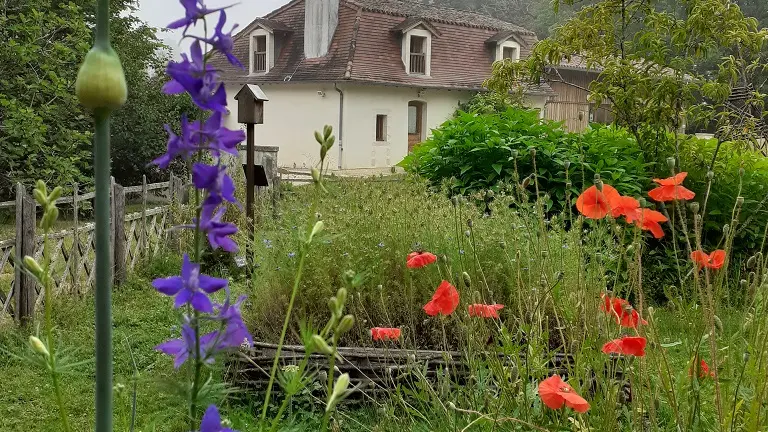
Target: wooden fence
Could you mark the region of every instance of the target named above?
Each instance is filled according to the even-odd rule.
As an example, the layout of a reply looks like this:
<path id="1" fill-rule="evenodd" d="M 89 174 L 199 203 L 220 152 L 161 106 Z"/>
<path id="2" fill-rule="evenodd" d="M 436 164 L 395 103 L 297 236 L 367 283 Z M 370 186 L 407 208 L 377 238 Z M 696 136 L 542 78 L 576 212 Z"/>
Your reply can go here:
<path id="1" fill-rule="evenodd" d="M 18 322 L 24 322 L 33 318 L 36 309 L 41 307 L 43 297 L 40 286 L 17 264 L 22 257 L 29 255 L 41 260 L 45 253 L 50 260 L 54 285 L 54 295 L 82 295 L 93 289 L 95 273 L 95 223 L 80 220 L 81 211 L 89 206 L 95 196 L 95 192 L 80 194 L 77 185 L 73 186 L 73 195 L 57 199 L 57 205 L 64 211 L 72 210 L 71 227 L 49 234 L 47 250 L 42 234 L 36 231 L 38 206 L 23 186 L 18 184 L 16 194 L 16 200 L 0 203 L 0 209 L 15 209 L 15 237 L 0 241 L 0 321 L 12 317 Z M 152 258 L 168 243 L 168 227 L 174 225 L 172 208 L 181 202 L 186 182 L 172 174 L 168 182 L 147 184 L 146 177 L 141 185 L 125 187 L 113 182 L 111 190 L 111 249 L 109 253 L 112 258 L 115 284 L 123 282 L 131 270 L 142 260 Z M 130 200 L 137 211 L 126 214 L 126 198 L 139 195 L 137 199 Z"/>

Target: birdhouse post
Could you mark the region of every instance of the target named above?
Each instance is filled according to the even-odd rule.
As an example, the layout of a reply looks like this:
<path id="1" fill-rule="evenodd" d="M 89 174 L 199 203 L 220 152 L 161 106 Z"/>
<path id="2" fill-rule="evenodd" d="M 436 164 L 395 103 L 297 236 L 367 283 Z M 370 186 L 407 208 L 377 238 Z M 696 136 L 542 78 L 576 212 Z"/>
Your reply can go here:
<path id="1" fill-rule="evenodd" d="M 238 101 L 238 122 L 246 124 L 246 132 L 247 136 L 246 147 L 246 213 L 252 231 L 254 222 L 254 208 L 255 186 L 256 177 L 255 170 L 254 141 L 255 139 L 254 124 L 263 124 L 264 102 L 269 100 L 259 86 L 250 84 L 245 84 L 234 98 Z"/>

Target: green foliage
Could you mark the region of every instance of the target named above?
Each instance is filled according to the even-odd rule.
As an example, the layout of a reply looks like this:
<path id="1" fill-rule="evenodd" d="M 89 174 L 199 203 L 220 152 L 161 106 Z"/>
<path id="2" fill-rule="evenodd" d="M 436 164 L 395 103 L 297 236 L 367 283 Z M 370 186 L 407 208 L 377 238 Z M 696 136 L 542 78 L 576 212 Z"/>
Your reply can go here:
<path id="1" fill-rule="evenodd" d="M 582 135 L 565 133 L 557 124 L 540 119 L 538 111 L 510 108 L 503 112 L 482 114 L 461 112 L 433 131 L 433 135 L 403 160 L 400 165 L 410 172 L 418 174 L 437 187 L 446 184 L 451 195 L 458 194 L 464 195 L 481 190 L 489 189 L 498 191 L 499 182 L 519 181 L 535 171 L 538 178 L 540 190 L 550 195 L 548 210 L 564 208 L 567 190 L 574 196 L 579 194 L 584 184 L 591 184 L 596 173 L 624 194 L 639 195 L 649 183 L 643 155 L 635 141 L 627 132 L 616 128 L 596 126 Z"/>

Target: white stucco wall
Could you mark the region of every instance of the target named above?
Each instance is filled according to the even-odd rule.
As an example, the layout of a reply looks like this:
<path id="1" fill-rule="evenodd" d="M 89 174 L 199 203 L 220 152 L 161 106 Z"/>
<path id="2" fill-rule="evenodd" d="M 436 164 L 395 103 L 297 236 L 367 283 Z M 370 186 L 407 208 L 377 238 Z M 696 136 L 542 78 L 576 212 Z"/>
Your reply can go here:
<path id="1" fill-rule="evenodd" d="M 390 167 L 400 162 L 407 153 L 408 143 L 408 102 L 418 101 L 426 104 L 423 120 L 426 135 L 441 124 L 453 114 L 459 102 L 468 100 L 473 93 L 466 91 L 458 91 L 340 83 L 339 87 L 344 93 L 344 113 L 342 141 L 343 148 L 342 169 L 381 167 Z M 255 145 L 279 146 L 279 166 L 305 168 L 317 165 L 319 161 L 319 147 L 312 134 L 327 124 L 332 125 L 338 141 L 327 157 L 332 168 L 338 167 L 339 147 L 339 95 L 332 84 L 287 83 L 283 84 L 265 84 L 260 86 L 269 99 L 264 108 L 264 124 L 255 126 Z M 241 127 L 237 122 L 237 103 L 233 98 L 241 86 L 231 84 L 227 89 L 231 114 L 225 118 L 225 125 L 231 129 Z M 376 142 L 376 115 L 387 115 L 387 142 Z M 530 102 L 535 107 L 544 109 L 544 98 L 531 98 Z"/>

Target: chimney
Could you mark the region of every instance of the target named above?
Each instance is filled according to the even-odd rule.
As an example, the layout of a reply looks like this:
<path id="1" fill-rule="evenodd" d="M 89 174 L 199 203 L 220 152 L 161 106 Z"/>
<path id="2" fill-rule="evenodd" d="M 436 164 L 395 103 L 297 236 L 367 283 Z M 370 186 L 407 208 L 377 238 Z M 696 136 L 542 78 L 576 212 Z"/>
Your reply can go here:
<path id="1" fill-rule="evenodd" d="M 305 0 L 305 15 L 304 44 L 305 58 L 315 58 L 324 56 L 328 54 L 329 48 L 338 23 L 339 9 L 339 0 Z"/>

